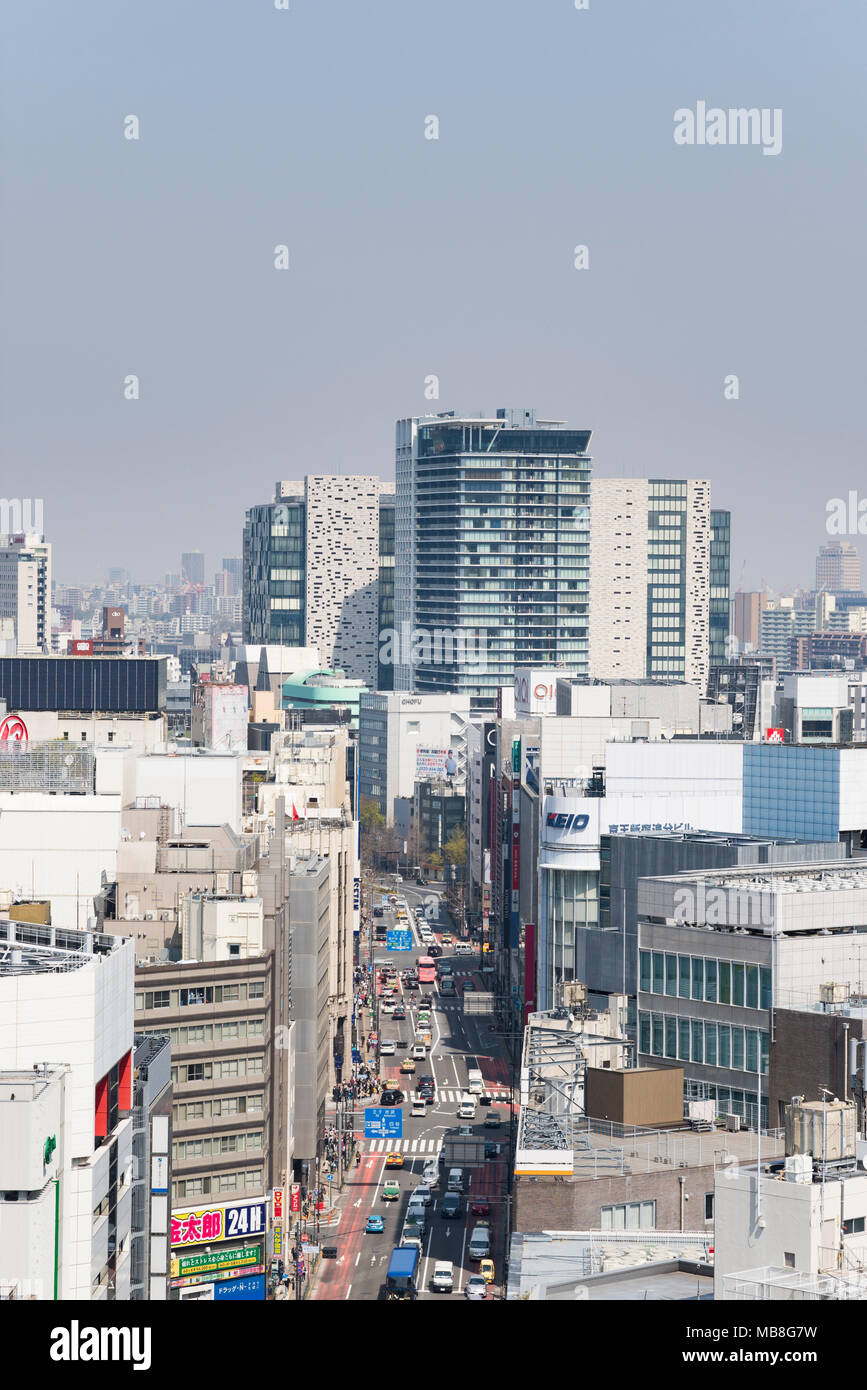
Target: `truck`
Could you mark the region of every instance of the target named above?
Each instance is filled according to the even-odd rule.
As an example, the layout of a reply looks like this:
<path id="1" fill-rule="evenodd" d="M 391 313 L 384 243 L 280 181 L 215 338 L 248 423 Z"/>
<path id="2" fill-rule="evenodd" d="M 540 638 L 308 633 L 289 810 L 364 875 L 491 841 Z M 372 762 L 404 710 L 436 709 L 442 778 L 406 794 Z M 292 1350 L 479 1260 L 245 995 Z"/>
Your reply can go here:
<path id="1" fill-rule="evenodd" d="M 387 1271 L 385 1289 L 386 1300 L 413 1300 L 417 1297 L 416 1274 L 420 1258 L 420 1249 L 412 1246 L 394 1248 Z"/>

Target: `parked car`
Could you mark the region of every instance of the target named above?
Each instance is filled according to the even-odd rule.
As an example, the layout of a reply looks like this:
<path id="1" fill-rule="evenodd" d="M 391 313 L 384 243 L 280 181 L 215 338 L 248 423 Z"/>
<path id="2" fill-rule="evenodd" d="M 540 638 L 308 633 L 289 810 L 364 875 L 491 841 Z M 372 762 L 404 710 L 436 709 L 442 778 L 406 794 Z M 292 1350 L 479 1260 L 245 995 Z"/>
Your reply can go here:
<path id="1" fill-rule="evenodd" d="M 443 1219 L 457 1219 L 461 1214 L 461 1198 L 459 1193 L 455 1192 L 448 1192 L 443 1198 L 440 1209 L 440 1214 Z"/>

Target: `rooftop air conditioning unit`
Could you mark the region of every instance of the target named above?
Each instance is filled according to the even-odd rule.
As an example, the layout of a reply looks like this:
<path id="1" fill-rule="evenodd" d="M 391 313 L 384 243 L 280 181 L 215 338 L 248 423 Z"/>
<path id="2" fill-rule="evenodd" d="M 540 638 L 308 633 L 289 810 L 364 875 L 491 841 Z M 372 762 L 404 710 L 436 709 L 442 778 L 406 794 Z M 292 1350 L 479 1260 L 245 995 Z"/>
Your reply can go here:
<path id="1" fill-rule="evenodd" d="M 742 1121 L 739 1115 L 731 1113 L 725 1113 L 723 1117 L 725 1129 L 730 1132 L 740 1132 Z"/>
<path id="2" fill-rule="evenodd" d="M 829 982 L 820 985 L 819 990 L 820 1002 L 827 1004 L 841 1003 L 845 1002 L 848 996 L 847 985 Z"/>

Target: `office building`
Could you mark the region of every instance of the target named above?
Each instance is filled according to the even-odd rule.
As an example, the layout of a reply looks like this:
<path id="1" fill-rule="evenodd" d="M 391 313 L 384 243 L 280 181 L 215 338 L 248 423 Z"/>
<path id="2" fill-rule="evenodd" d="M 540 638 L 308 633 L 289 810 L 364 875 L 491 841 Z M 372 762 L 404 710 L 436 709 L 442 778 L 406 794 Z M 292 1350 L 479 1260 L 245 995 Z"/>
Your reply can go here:
<path id="1" fill-rule="evenodd" d="M 726 510 L 712 509 L 711 514 L 709 625 L 709 661 L 711 667 L 725 663 L 728 659 L 730 631 L 730 595 L 731 513 Z"/>
<path id="2" fill-rule="evenodd" d="M 0 619 L 11 619 L 14 627 L 17 654 L 23 657 L 49 652 L 51 639 L 51 546 L 40 534 L 0 536 Z"/>
<path id="3" fill-rule="evenodd" d="M 190 551 L 181 554 L 181 582 L 196 587 L 204 587 L 205 565 L 204 555 L 200 550 Z"/>
<path id="4" fill-rule="evenodd" d="M 791 647 L 792 640 L 798 637 L 809 637 L 815 629 L 815 612 L 812 604 L 808 607 L 796 607 L 794 596 L 784 596 L 767 604 L 760 616 L 759 654 L 775 658 L 778 669 L 790 669 Z"/>
<path id="5" fill-rule="evenodd" d="M 820 547 L 816 562 L 816 591 L 826 590 L 833 594 L 839 591 L 858 591 L 861 587 L 861 562 L 857 548 L 851 543 L 846 541 L 830 542 Z"/>
<path id="6" fill-rule="evenodd" d="M 380 495 L 379 526 L 379 583 L 378 600 L 379 648 L 377 682 L 376 689 L 382 691 L 394 690 L 394 665 L 392 661 L 382 659 L 384 635 L 394 628 L 395 617 L 394 598 L 395 574 L 395 495 L 391 493 Z"/>
<path id="7" fill-rule="evenodd" d="M 140 1182 L 150 1192 L 150 1173 L 137 1173 L 133 1152 L 133 941 L 98 933 L 11 922 L 0 919 L 0 1098 L 4 1119 L 0 1137 L 0 1285 L 22 1290 L 17 1296 L 80 1301 L 128 1300 L 131 1296 L 134 1190 Z M 154 1275 L 166 1268 L 158 1230 L 151 1228 L 151 1255 Z"/>
<path id="8" fill-rule="evenodd" d="M 375 801 L 388 824 L 393 824 L 395 798 L 412 798 L 416 782 L 450 776 L 463 783 L 466 776 L 466 732 L 470 714 L 470 693 L 410 695 L 398 692 L 384 693 L 363 692 L 359 706 L 359 788 L 361 797 Z M 454 762 L 454 768 L 449 772 L 450 762 Z"/>
<path id="9" fill-rule="evenodd" d="M 673 1060 L 684 1066 L 686 1098 L 713 1100 L 719 1113 L 732 1113 L 754 1123 L 761 1106 L 762 1123 L 767 1124 L 769 1055 L 772 1011 L 779 1007 L 801 1007 L 820 1002 L 830 984 L 845 984 L 849 992 L 862 991 L 867 972 L 867 873 L 853 864 L 827 861 L 691 873 L 639 881 L 637 906 L 639 959 L 638 1042 L 639 1064 L 654 1058 Z"/>
<path id="10" fill-rule="evenodd" d="M 317 647 L 321 663 L 375 688 L 378 656 L 379 503 L 380 479 L 372 476 L 308 476 L 304 480 L 277 483 L 275 501 L 248 510 L 244 533 L 243 642 Z"/>
<path id="11" fill-rule="evenodd" d="M 396 429 L 395 545 L 395 688 L 424 695 L 448 692 L 469 695 L 473 708 L 495 710 L 498 688 L 512 683 L 516 666 L 561 665 L 583 674 L 587 671 L 590 433 L 537 417 L 534 410 L 499 409 L 494 418 L 456 417 L 454 413 L 399 420 Z"/>
<path id="12" fill-rule="evenodd" d="M 172 1131 L 171 1042 L 166 1035 L 136 1035 L 133 1062 L 133 1084 L 132 1141 L 134 1172 L 137 1182 L 133 1192 L 132 1226 L 130 1252 L 130 1297 L 132 1301 L 164 1301 L 167 1295 L 166 1242 L 169 1195 L 171 1191 Z"/>
<path id="13" fill-rule="evenodd" d="M 710 659 L 710 603 L 712 536 L 709 482 L 702 480 L 611 479 L 594 479 L 591 486 L 589 675 L 602 680 L 656 678 L 691 681 L 706 689 Z M 723 624 L 722 595 L 728 596 L 728 526 L 719 512 L 715 556 L 717 647 Z"/>

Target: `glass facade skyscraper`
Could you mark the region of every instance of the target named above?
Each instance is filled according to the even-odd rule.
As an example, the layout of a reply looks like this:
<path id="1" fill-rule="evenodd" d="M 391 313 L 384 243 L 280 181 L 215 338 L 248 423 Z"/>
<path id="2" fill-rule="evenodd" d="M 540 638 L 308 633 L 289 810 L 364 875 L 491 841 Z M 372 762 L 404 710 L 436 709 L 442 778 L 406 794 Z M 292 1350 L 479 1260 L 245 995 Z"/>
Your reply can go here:
<path id="1" fill-rule="evenodd" d="M 728 657 L 730 590 L 730 547 L 731 513 L 726 510 L 711 509 L 709 653 L 710 667 L 726 664 Z"/>
<path id="2" fill-rule="evenodd" d="M 588 632 L 590 431 L 567 428 L 563 423 L 538 419 L 533 410 L 499 410 L 494 418 L 458 418 L 450 414 L 403 420 L 397 423 L 395 543 L 395 625 L 400 646 L 395 688 L 423 693 L 468 692 L 474 709 L 495 709 L 498 686 L 512 686 L 516 666 L 561 665 L 579 674 L 586 674 Z"/>

